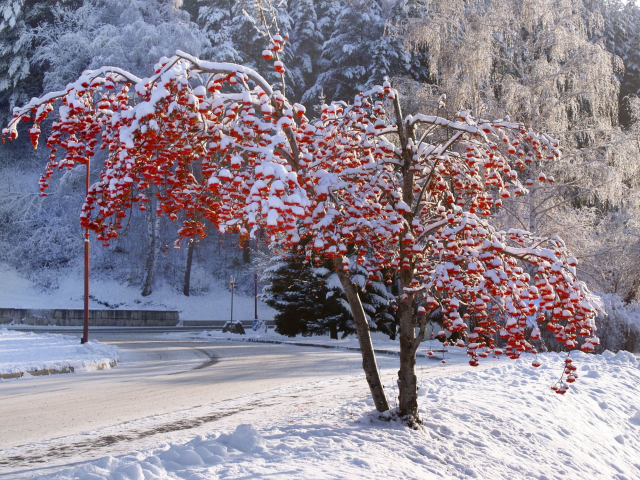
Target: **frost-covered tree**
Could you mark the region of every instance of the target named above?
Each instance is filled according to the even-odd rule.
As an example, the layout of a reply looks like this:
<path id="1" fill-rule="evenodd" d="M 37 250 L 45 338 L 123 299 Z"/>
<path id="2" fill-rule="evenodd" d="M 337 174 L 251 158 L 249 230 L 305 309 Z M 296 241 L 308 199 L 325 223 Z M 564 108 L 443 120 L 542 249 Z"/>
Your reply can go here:
<path id="1" fill-rule="evenodd" d="M 628 102 L 629 97 L 636 97 L 640 95 L 640 6 L 634 2 L 626 2 L 619 0 L 612 1 L 591 1 L 585 2 L 589 10 L 596 12 L 604 19 L 604 26 L 602 34 L 606 42 L 607 49 L 621 58 L 624 64 L 624 73 L 618 75 L 621 81 L 620 90 L 620 123 L 627 128 L 632 120 L 630 106 Z"/>
<path id="2" fill-rule="evenodd" d="M 583 259 L 581 263 L 585 277 L 590 279 L 593 289 L 606 294 L 614 294 L 627 302 L 640 301 L 640 236 L 640 153 L 640 102 L 636 99 L 630 103 L 631 123 L 628 129 L 615 131 L 605 152 L 605 157 L 607 164 L 615 174 L 609 185 L 608 195 L 596 198 L 592 204 L 576 209 L 566 209 L 562 220 L 567 239 Z"/>
<path id="3" fill-rule="evenodd" d="M 137 0 L 124 2 L 120 0 L 87 0 L 78 8 L 72 9 L 60 4 L 51 10 L 54 19 L 51 25 L 38 28 L 35 34 L 38 45 L 31 61 L 46 68 L 43 81 L 45 89 L 61 89 L 86 69 L 105 64 L 116 66 L 135 73 L 150 71 L 159 56 L 172 53 L 178 47 L 201 53 L 208 44 L 207 40 L 189 19 L 187 14 L 179 10 L 174 0 Z M 160 250 L 161 222 L 155 211 L 155 198 L 152 184 L 146 194 L 151 198 L 150 207 L 146 212 L 148 240 L 142 289 L 143 297 L 151 294 L 156 273 Z"/>
<path id="4" fill-rule="evenodd" d="M 450 106 L 463 105 L 479 116 L 491 117 L 502 111 L 510 112 L 510 120 L 524 121 L 535 131 L 550 131 L 563 144 L 563 155 L 559 161 L 543 166 L 547 160 L 540 155 L 524 155 L 516 167 L 526 173 L 528 196 L 505 199 L 498 222 L 503 225 L 513 225 L 548 236 L 560 235 L 575 246 L 573 233 L 581 229 L 573 228 L 569 219 L 579 218 L 582 208 L 596 208 L 606 215 L 603 208 L 619 208 L 628 191 L 628 171 L 633 170 L 634 156 L 613 154 L 614 145 L 632 145 L 633 141 L 620 142 L 620 133 L 617 129 L 619 86 L 615 76 L 621 73 L 620 59 L 606 50 L 602 38 L 605 23 L 599 9 L 576 0 L 549 1 L 545 0 L 525 0 L 514 2 L 465 2 L 451 0 L 442 2 L 423 2 L 425 14 L 410 16 L 396 27 L 410 47 L 423 46 L 428 49 L 431 69 L 436 80 L 435 85 L 413 95 L 413 105 L 406 106 L 414 110 L 422 97 L 422 104 L 434 103 L 440 94 L 446 93 Z M 590 221 L 585 209 L 584 225 Z M 586 251 L 577 251 L 578 256 L 587 255 Z"/>
<path id="5" fill-rule="evenodd" d="M 81 0 L 44 1 L 24 0 L 3 0 L 0 4 L 0 104 L 3 108 L 0 118 L 4 118 L 8 107 L 12 108 L 16 105 L 22 104 L 32 97 L 41 94 L 42 88 L 43 73 L 41 69 L 36 67 L 33 57 L 36 48 L 43 42 L 36 34 L 36 29 L 43 30 L 49 28 L 54 20 L 52 13 L 53 8 L 57 5 L 62 5 L 68 8 L 79 8 Z"/>
<path id="6" fill-rule="evenodd" d="M 119 67 L 138 74 L 149 71 L 161 56 L 170 55 L 178 48 L 200 53 L 209 45 L 206 38 L 189 19 L 188 14 L 178 9 L 174 0 L 85 0 L 80 8 L 72 9 L 59 5 L 52 9 L 55 20 L 52 26 L 38 29 L 36 36 L 40 44 L 32 59 L 46 68 L 44 86 L 46 90 L 60 89 L 79 75 L 83 70 L 107 64 Z"/>

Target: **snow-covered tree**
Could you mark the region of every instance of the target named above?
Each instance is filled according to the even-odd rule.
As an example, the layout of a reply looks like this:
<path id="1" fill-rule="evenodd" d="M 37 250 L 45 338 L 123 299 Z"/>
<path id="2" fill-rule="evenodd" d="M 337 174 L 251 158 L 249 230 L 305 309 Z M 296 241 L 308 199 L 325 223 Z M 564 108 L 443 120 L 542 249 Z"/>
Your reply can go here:
<path id="1" fill-rule="evenodd" d="M 490 354 L 517 358 L 524 352 L 535 353 L 536 328 L 530 338 L 525 338 L 528 317 L 549 318 L 556 339 L 568 349 L 594 350 L 596 344 L 593 301 L 584 284 L 576 278 L 576 264 L 559 238 L 543 239 L 519 229 L 500 231 L 485 219 L 505 198 L 526 193 L 515 168 L 527 154 L 555 159 L 560 155 L 558 142 L 550 136 L 528 130 L 523 123 L 475 118 L 469 111 L 459 110 L 454 121 L 432 114 L 402 115 L 399 93 L 386 82 L 355 96 L 352 103 L 336 102 L 323 106 L 320 118 L 309 120 L 302 105 L 292 103 L 252 68 L 230 63 L 207 62 L 179 51 L 173 57 L 160 59 L 154 75 L 143 79 L 120 68 L 106 67 L 86 71 L 64 90 L 36 98 L 15 112 L 16 117 L 2 133 L 15 139 L 19 122 L 34 122 L 29 132 L 36 147 L 42 123 L 58 99 L 62 103 L 47 145 L 54 149 L 40 184 L 44 192 L 55 169 L 86 163 L 98 146 L 98 134 L 107 153 L 100 179 L 90 187 L 80 222 L 107 242 L 116 238 L 133 205 L 146 208 L 148 185 L 156 185 L 157 210 L 173 220 L 184 214 L 179 234 L 184 238 L 205 235 L 205 219 L 222 232 L 236 231 L 245 237 L 263 228 L 269 242 L 287 251 L 306 241 L 305 258 L 316 263 L 332 260 L 351 311 L 363 359 L 363 366 L 377 410 L 389 408 L 375 360 L 368 323 L 355 280 L 362 268 L 370 281 L 383 281 L 387 272 L 400 278 L 401 292 L 398 299 L 400 332 L 399 413 L 410 423 L 419 421 L 417 405 L 416 351 L 425 334 L 427 313 L 441 307 L 447 329 L 465 334 L 471 366 Z M 554 389 L 561 394 L 567 390 L 563 375 Z M 508 344 L 504 351 L 494 345 L 497 334 Z M 566 382 L 576 380 L 569 359 Z M 526 265 L 536 265 L 535 276 L 523 271 Z M 280 74 L 285 67 L 279 59 L 273 69 Z M 457 312 L 465 303 L 469 317 Z M 478 326 L 468 331 L 471 316 Z M 274 35 L 271 42 L 278 44 L 283 39 Z"/>
<path id="2" fill-rule="evenodd" d="M 231 25 L 232 16 L 239 13 L 234 8 L 234 1 L 230 0 L 217 0 L 213 1 L 208 1 L 200 6 L 198 13 L 198 22 L 210 40 L 211 46 L 205 54 L 212 54 L 215 52 L 216 58 L 222 61 L 241 62 L 242 58 L 234 43 L 234 31 Z"/>
<path id="3" fill-rule="evenodd" d="M 397 60 L 398 54 L 393 45 L 393 38 L 384 35 L 385 21 L 379 0 L 348 0 L 331 23 L 331 34 L 324 42 L 319 66 L 320 72 L 313 87 L 306 91 L 303 97 L 303 102 L 310 102 L 317 99 L 323 93 L 328 98 L 348 98 L 356 92 L 382 81 L 383 77 L 390 74 L 391 63 Z"/>
<path id="4" fill-rule="evenodd" d="M 320 58 L 323 41 L 323 36 L 318 24 L 318 20 L 316 12 L 316 2 L 309 0 L 291 0 L 289 3 L 292 26 L 291 41 L 291 49 L 293 53 L 290 63 L 291 69 L 290 76 L 294 86 L 295 98 L 301 98 L 310 87 L 314 85 L 318 70 L 318 62 Z"/>
<path id="5" fill-rule="evenodd" d="M 279 39 L 276 43 L 283 46 L 293 28 L 293 24 L 286 1 L 258 0 L 237 0 L 231 1 L 217 0 L 213 2 L 206 2 L 201 5 L 199 12 L 199 23 L 211 41 L 211 47 L 205 51 L 206 55 L 225 61 L 241 63 L 263 71 L 267 65 L 266 60 L 262 58 L 266 39 L 270 41 L 270 32 L 278 32 Z M 268 81 L 277 82 L 281 80 L 281 75 L 277 72 L 267 70 L 266 77 Z M 274 42 L 271 41 L 272 51 L 271 55 L 277 57 L 289 55 L 282 49 L 273 48 Z"/>
<path id="6" fill-rule="evenodd" d="M 261 298 L 270 306 L 279 312 L 275 317 L 277 333 L 293 336 L 300 334 L 320 335 L 329 333 L 332 339 L 356 333 L 349 307 L 339 280 L 330 262 L 325 262 L 324 266 L 313 266 L 304 260 L 304 255 L 289 252 L 284 255 L 273 257 L 270 266 L 265 270 L 263 280 L 269 281 Z M 366 271 L 361 268 L 352 278 L 359 287 L 361 301 L 371 331 L 380 331 L 395 339 L 397 322 L 394 316 L 394 297 L 390 295 L 382 282 L 373 282 L 366 279 Z"/>

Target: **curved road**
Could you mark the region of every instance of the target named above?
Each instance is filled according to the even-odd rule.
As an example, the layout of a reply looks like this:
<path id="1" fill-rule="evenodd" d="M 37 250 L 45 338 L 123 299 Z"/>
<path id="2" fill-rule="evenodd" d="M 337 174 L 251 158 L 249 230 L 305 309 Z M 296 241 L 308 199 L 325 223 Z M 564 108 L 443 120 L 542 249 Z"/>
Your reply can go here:
<path id="1" fill-rule="evenodd" d="M 157 446 L 169 441 L 211 431 L 212 427 L 231 428 L 240 423 L 262 424 L 280 417 L 315 411 L 334 401 L 366 396 L 368 391 L 361 368 L 361 358 L 358 352 L 278 345 L 178 340 L 167 334 L 144 331 L 97 330 L 93 333 L 99 340 L 119 346 L 119 365 L 111 370 L 57 375 L 0 382 L 0 476 L 21 474 L 27 477 L 42 472 L 42 466 L 61 465 Z M 393 383 L 398 358 L 381 355 L 378 359 L 386 384 Z M 350 375 L 355 375 L 348 387 L 332 388 L 332 382 Z"/>

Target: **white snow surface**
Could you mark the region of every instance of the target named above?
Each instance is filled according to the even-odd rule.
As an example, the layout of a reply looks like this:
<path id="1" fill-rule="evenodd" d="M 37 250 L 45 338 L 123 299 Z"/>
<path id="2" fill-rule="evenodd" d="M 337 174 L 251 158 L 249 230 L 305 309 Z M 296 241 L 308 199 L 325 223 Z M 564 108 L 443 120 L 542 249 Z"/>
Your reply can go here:
<path id="1" fill-rule="evenodd" d="M 640 363 L 637 356 L 624 352 L 614 354 L 607 352 L 602 355 L 573 354 L 580 377 L 565 396 L 554 394 L 549 387 L 558 377 L 564 357 L 557 354 L 540 354 L 544 366 L 534 369 L 529 358 L 445 376 L 436 376 L 420 383 L 419 404 L 424 425 L 416 430 L 411 430 L 398 421 L 373 411 L 371 398 L 357 399 L 349 403 L 331 405 L 313 415 L 292 416 L 258 429 L 245 423 L 229 431 L 215 432 L 188 440 L 118 457 L 106 457 L 39 477 L 54 479 L 132 479 L 155 478 L 214 479 L 232 478 L 321 479 L 402 478 L 413 479 L 450 478 L 517 479 L 524 478 L 545 479 L 586 478 L 631 479 L 640 477 L 640 395 Z M 388 385 L 387 391 L 393 405 L 394 389 Z M 332 388 L 339 389 L 353 379 L 346 379 Z"/>
<path id="2" fill-rule="evenodd" d="M 104 344 L 92 340 L 80 346 L 77 337 L 54 334 L 37 334 L 29 332 L 22 332 L 4 329 L 0 329 L 0 375 L 34 371 L 44 369 L 52 369 L 59 370 L 65 368 L 73 367 L 74 371 L 91 370 L 98 368 L 109 368 L 110 364 L 118 359 L 118 348 L 113 345 Z"/>
<path id="3" fill-rule="evenodd" d="M 162 310 L 179 311 L 179 320 L 226 320 L 230 318 L 231 292 L 222 285 L 218 285 L 206 294 L 185 296 L 167 284 L 160 283 L 148 297 L 141 296 L 141 289 L 109 279 L 92 276 L 90 280 L 90 309 L 109 309 L 102 301 L 119 310 Z M 41 291 L 16 270 L 6 264 L 0 264 L 0 308 L 49 309 L 83 309 L 83 276 L 80 270 L 70 269 L 60 280 L 60 287 L 53 291 Z M 254 298 L 242 295 L 237 290 L 234 294 L 234 319 L 245 320 L 254 318 Z M 258 312 L 261 319 L 272 319 L 275 311 L 259 300 Z"/>

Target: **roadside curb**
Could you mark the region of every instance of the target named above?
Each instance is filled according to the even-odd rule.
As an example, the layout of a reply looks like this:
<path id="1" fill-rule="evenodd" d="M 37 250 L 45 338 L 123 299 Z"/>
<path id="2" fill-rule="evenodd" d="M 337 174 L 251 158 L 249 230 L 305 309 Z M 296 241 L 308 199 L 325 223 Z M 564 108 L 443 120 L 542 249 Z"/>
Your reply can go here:
<path id="1" fill-rule="evenodd" d="M 76 369 L 72 366 L 57 368 L 59 369 L 53 368 L 38 369 L 34 370 L 3 374 L 0 375 L 0 379 L 11 379 L 20 378 L 27 374 L 33 376 L 40 376 L 60 374 L 70 373 L 74 373 Z M 113 361 L 104 362 L 95 366 L 95 370 L 102 370 L 115 367 L 119 364 L 117 360 L 111 360 Z"/>
<path id="2" fill-rule="evenodd" d="M 249 338 L 245 338 L 241 337 L 237 338 L 218 338 L 210 337 L 213 339 L 226 341 L 245 342 L 275 344 L 322 348 L 329 349 L 340 349 L 352 351 L 362 351 L 359 347 L 332 345 L 297 342 L 290 342 L 284 341 Z M 374 353 L 399 356 L 399 351 L 384 349 L 378 349 L 374 348 Z M 430 356 L 426 354 L 416 353 L 416 357 L 423 358 L 427 358 L 437 360 L 434 356 Z M 442 353 L 444 350 L 433 350 L 434 353 Z"/>

